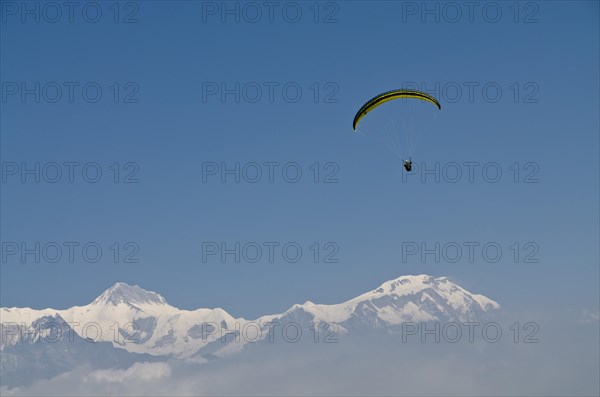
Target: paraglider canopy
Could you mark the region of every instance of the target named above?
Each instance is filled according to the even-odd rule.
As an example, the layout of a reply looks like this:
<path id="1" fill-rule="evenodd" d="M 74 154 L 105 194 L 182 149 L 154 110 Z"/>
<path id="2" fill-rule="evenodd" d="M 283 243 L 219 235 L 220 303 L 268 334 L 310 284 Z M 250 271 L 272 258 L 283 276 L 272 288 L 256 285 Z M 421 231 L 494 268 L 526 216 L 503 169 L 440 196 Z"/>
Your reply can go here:
<path id="1" fill-rule="evenodd" d="M 403 90 L 399 89 L 397 90 L 387 91 L 371 99 L 362 106 L 356 114 L 353 121 L 353 128 L 355 132 L 359 122 L 369 112 L 382 104 L 395 99 L 406 98 L 415 98 L 430 102 L 437 106 L 441 111 L 441 106 L 435 98 L 423 92 L 412 90 Z"/>

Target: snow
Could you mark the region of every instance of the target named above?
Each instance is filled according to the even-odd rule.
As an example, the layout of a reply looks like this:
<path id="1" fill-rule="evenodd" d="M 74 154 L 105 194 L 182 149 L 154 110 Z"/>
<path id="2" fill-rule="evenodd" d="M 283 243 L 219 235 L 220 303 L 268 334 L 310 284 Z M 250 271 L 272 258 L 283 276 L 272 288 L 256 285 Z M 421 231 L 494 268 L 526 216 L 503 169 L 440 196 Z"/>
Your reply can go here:
<path id="1" fill-rule="evenodd" d="M 190 358 L 206 345 L 219 340 L 224 333 L 241 329 L 250 322 L 242 318 L 235 318 L 221 308 L 201 308 L 194 310 L 182 310 L 172 306 L 159 294 L 123 283 L 116 283 L 88 305 L 73 307 L 65 310 L 20 308 L 0 308 L 0 321 L 4 323 L 31 324 L 42 316 L 59 314 L 67 322 L 79 333 L 86 324 L 95 323 L 103 330 L 99 340 L 111 341 L 115 347 L 123 348 L 131 352 L 165 355 L 182 358 Z M 392 326 L 407 322 L 433 321 L 442 319 L 467 320 L 476 314 L 500 309 L 500 305 L 487 297 L 470 293 L 444 277 L 435 278 L 427 275 L 409 275 L 385 282 L 375 289 L 339 304 L 316 304 L 310 301 L 294 305 L 284 313 L 263 316 L 253 321 L 265 328 L 269 322 L 290 319 L 304 321 L 307 315 L 315 322 L 338 323 L 342 332 L 350 332 L 347 321 L 354 320 L 368 327 L 379 327 L 385 324 Z M 132 328 L 125 325 L 135 323 L 139 326 L 140 343 L 123 343 L 122 336 L 115 332 L 115 325 L 130 332 Z M 243 349 L 244 343 L 228 343 L 215 351 L 215 355 L 228 355 Z M 212 328 L 208 335 L 197 336 L 208 323 Z M 221 329 L 223 323 L 228 330 Z"/>

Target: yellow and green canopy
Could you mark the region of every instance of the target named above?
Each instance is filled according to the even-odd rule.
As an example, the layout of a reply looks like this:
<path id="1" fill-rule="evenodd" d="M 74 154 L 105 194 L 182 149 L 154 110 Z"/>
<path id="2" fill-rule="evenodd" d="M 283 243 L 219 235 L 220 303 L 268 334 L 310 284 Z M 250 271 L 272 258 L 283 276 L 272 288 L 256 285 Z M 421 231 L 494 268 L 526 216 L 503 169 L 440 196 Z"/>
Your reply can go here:
<path id="1" fill-rule="evenodd" d="M 415 98 L 430 102 L 436 105 L 441 111 L 441 106 L 435 98 L 422 92 L 413 90 L 391 90 L 393 91 L 388 91 L 376 96 L 364 104 L 355 115 L 353 123 L 353 128 L 356 132 L 357 125 L 364 116 L 372 110 L 382 104 L 395 99 L 406 98 Z"/>

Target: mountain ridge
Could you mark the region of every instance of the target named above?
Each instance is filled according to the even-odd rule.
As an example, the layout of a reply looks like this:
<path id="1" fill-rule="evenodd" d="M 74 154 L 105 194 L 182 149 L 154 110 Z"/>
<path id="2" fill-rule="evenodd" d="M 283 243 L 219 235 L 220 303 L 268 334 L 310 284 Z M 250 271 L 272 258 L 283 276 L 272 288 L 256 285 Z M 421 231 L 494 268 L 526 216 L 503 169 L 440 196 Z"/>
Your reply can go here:
<path id="1" fill-rule="evenodd" d="M 393 328 L 405 322 L 442 321 L 472 321 L 501 309 L 498 303 L 482 295 L 472 293 L 453 283 L 446 277 L 435 277 L 423 274 L 402 276 L 385 282 L 374 289 L 338 304 L 318 304 L 308 300 L 302 304 L 294 304 L 286 312 L 261 316 L 254 320 L 233 317 L 222 308 L 200 308 L 193 310 L 182 310 L 172 306 L 160 294 L 145 290 L 138 286 L 118 282 L 103 292 L 90 304 L 83 306 L 74 306 L 65 310 L 18 308 L 0 308 L 0 322 L 31 325 L 39 317 L 59 315 L 79 333 L 90 324 L 95 324 L 100 330 L 97 341 L 112 342 L 114 347 L 121 348 L 133 353 L 147 353 L 153 355 L 181 358 L 202 356 L 207 350 L 212 355 L 229 354 L 244 348 L 247 340 L 233 345 L 229 342 L 232 338 L 237 340 L 247 327 L 254 326 L 262 332 L 272 329 L 273 323 L 283 324 L 292 322 L 307 328 L 316 323 L 337 324 L 342 335 L 356 330 Z"/>

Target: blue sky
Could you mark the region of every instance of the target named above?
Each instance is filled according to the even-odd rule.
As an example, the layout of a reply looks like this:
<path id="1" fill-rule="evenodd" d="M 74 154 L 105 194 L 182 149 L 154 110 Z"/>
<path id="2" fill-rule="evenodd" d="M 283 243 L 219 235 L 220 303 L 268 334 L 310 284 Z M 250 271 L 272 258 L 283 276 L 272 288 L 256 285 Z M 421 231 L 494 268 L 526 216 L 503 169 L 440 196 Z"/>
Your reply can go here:
<path id="1" fill-rule="evenodd" d="M 11 244 L 48 247 L 38 264 L 31 254 L 23 264 L 12 254 L 1 262 L 1 306 L 64 307 L 87 303 L 118 280 L 162 293 L 170 303 L 181 308 L 222 307 L 234 315 L 248 317 L 285 310 L 298 301 L 340 302 L 403 274 L 447 275 L 471 291 L 489 296 L 509 308 L 598 308 L 599 252 L 599 11 L 597 2 L 546 2 L 481 4 L 470 22 L 465 8 L 456 23 L 450 9 L 437 2 L 439 23 L 433 14 L 421 14 L 422 2 L 283 2 L 270 19 L 267 8 L 253 24 L 254 10 L 238 2 L 239 24 L 232 13 L 221 16 L 220 2 L 154 1 L 121 4 L 118 16 L 108 4 L 98 2 L 102 17 L 92 24 L 94 8 L 74 11 L 72 23 L 65 8 L 55 24 L 48 21 L 57 15 L 40 5 L 40 21 L 16 8 L 20 3 L 2 1 L 1 48 L 2 101 L 0 153 L 2 157 L 1 232 L 3 255 Z M 353 133 L 351 123 L 357 109 L 375 94 L 415 82 L 440 99 L 442 110 L 412 158 L 418 164 L 477 162 L 501 167 L 502 177 L 494 184 L 477 175 L 471 184 L 464 175 L 458 183 L 419 181 L 419 175 L 402 178 L 401 161 L 370 137 Z M 408 243 L 432 245 L 469 242 L 498 244 L 504 252 L 497 264 L 476 257 L 474 263 L 411 259 L 402 262 L 402 245 Z M 304 253 L 297 263 L 286 262 L 277 248 L 274 262 L 202 260 L 203 241 L 233 244 L 296 243 Z M 236 162 L 250 171 L 253 163 L 278 162 L 273 184 L 264 173 L 258 183 L 222 181 L 216 176 L 202 174 L 208 162 L 233 168 Z M 53 163 L 78 162 L 72 184 L 64 171 L 58 183 L 35 182 L 30 174 L 22 184 L 22 162 L 33 168 L 36 162 L 50 174 Z M 65 242 L 78 243 L 72 262 L 65 251 L 57 264 L 48 262 L 53 243 L 64 247 Z M 79 248 L 90 242 L 103 249 L 97 263 L 85 260 Z M 514 263 L 511 248 L 517 241 L 521 255 L 535 251 L 536 263 Z M 298 183 L 289 183 L 280 174 L 284 164 L 303 171 Z M 86 163 L 92 176 L 99 167 L 103 171 L 98 183 L 87 182 L 80 173 Z M 22 88 L 34 89 L 40 83 L 39 104 L 32 93 L 21 96 Z M 337 248 L 336 263 L 323 263 L 323 256 Z M 234 90 L 239 82 L 239 102 L 232 93 L 220 96 L 222 87 Z M 137 248 L 136 263 L 123 263 L 124 256 Z M 534 170 L 538 183 L 523 183 L 523 178 Z M 323 178 L 333 170 L 338 183 L 323 183 Z M 319 263 L 313 263 L 314 243 L 319 242 Z M 513 183 L 514 162 L 520 170 L 517 183 Z M 67 86 L 73 86 L 73 100 L 69 102 Z M 138 183 L 122 183 L 128 174 Z M 63 95 L 53 103 L 58 85 Z M 103 95 L 93 102 L 97 86 Z M 124 24 L 127 15 L 138 22 Z M 315 162 L 320 172 L 314 184 Z"/>

